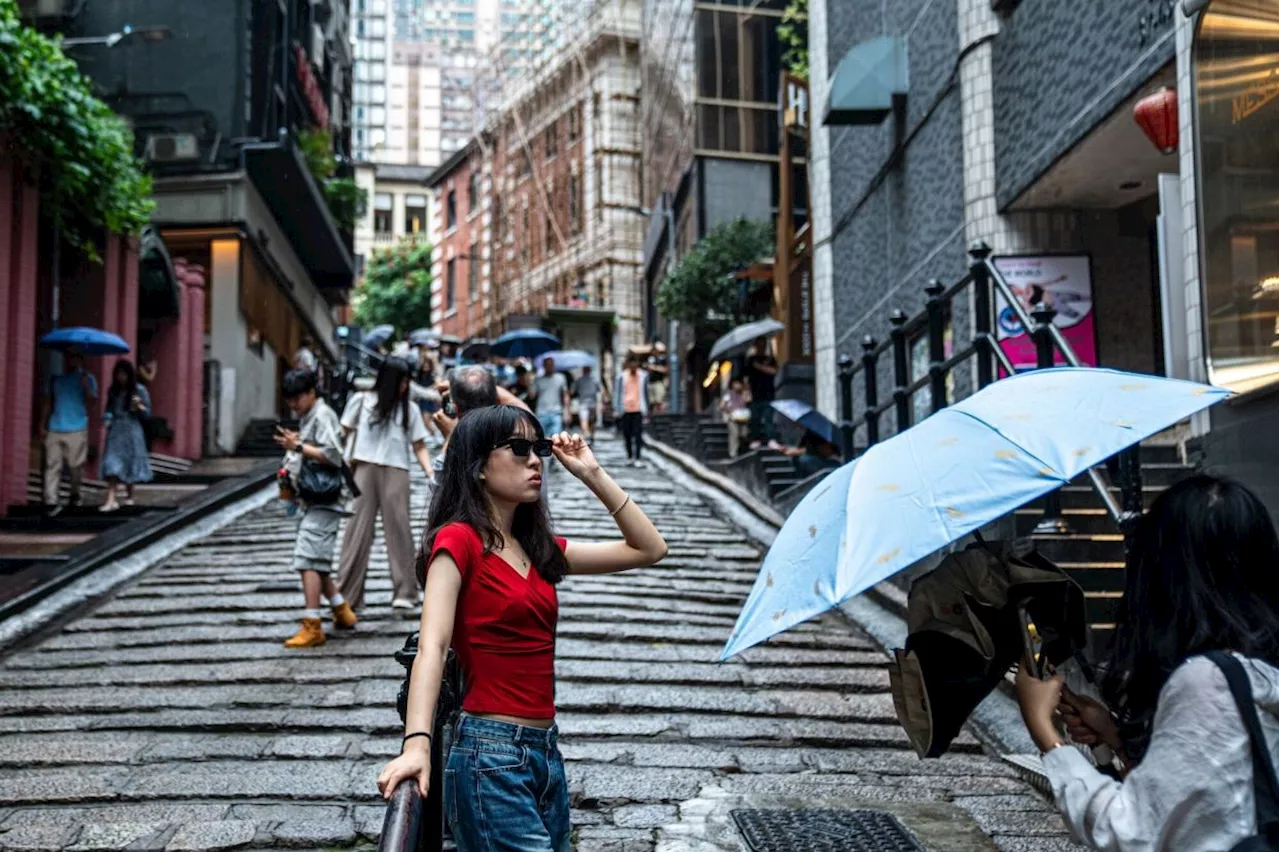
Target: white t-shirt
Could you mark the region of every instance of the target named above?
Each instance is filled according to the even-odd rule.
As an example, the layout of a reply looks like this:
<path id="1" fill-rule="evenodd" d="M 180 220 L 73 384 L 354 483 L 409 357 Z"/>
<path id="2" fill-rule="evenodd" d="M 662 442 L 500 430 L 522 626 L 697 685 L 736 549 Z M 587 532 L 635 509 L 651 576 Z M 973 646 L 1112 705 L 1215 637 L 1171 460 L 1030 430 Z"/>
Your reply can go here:
<path id="1" fill-rule="evenodd" d="M 401 419 L 401 407 L 397 406 L 391 417 L 384 421 L 378 421 L 376 409 L 377 397 L 373 392 L 363 392 L 352 395 L 341 418 L 342 426 L 355 431 L 352 460 L 408 470 L 413 457 L 412 444 L 426 440 L 427 432 L 422 418 L 415 406 L 409 406 L 407 430 Z"/>
<path id="2" fill-rule="evenodd" d="M 536 392 L 535 413 L 539 415 L 558 413 L 563 410 L 563 397 L 567 390 L 567 383 L 563 374 L 555 373 L 548 375 L 544 374 L 539 375 L 535 381 Z"/>

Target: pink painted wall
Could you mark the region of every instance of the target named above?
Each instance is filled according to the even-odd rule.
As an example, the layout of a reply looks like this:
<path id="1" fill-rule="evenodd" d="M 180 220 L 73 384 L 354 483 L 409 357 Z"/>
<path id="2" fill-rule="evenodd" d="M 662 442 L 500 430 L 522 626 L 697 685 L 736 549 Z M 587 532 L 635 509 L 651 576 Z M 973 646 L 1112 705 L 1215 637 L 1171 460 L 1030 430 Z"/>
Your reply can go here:
<path id="1" fill-rule="evenodd" d="M 158 364 L 157 376 L 152 395 L 155 413 L 166 418 L 174 434 L 173 440 L 161 442 L 154 448 L 157 452 L 189 459 L 198 459 L 201 455 L 201 433 L 202 427 L 205 282 L 204 267 L 178 257 L 173 261 L 180 287 L 180 317 L 157 330 L 153 343 Z"/>
<path id="2" fill-rule="evenodd" d="M 33 396 L 36 374 L 36 332 L 39 199 L 36 189 L 24 183 L 15 165 L 0 153 L 0 362 L 5 366 L 0 375 L 0 517 L 12 505 L 26 503 L 28 469 L 31 462 Z"/>

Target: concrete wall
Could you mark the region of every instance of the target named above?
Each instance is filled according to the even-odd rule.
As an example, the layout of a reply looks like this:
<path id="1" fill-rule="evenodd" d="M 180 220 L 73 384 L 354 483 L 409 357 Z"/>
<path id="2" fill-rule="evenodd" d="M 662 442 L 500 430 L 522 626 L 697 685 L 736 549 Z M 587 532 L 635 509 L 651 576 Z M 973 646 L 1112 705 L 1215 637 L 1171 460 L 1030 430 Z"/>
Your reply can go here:
<path id="1" fill-rule="evenodd" d="M 992 43 L 992 93 L 995 117 L 996 193 L 999 206 L 1004 208 L 1139 86 L 1174 58 L 1174 20 L 1181 16 L 1180 5 L 1169 0 L 1077 0 L 1067 3 L 1056 0 L 1023 0 L 1000 21 L 999 33 Z"/>

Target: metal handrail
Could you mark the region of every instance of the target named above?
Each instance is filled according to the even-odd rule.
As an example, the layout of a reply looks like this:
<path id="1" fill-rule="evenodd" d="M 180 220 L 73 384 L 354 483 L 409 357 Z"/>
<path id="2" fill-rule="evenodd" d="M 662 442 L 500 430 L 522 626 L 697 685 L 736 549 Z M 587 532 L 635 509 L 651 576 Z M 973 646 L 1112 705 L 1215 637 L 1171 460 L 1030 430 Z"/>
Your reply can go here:
<path id="1" fill-rule="evenodd" d="M 949 287 L 935 280 L 926 288 L 929 298 L 926 308 L 910 318 L 898 310 L 892 315 L 893 331 L 888 339 L 878 342 L 869 335 L 863 338 L 859 362 L 844 355 L 839 362 L 842 391 L 842 427 L 848 456 L 852 456 L 854 433 L 860 424 L 865 429 L 869 446 L 879 440 L 879 419 L 895 408 L 898 414 L 897 430 L 903 429 L 903 418 L 910 419 L 910 399 L 929 388 L 935 412 L 945 405 L 945 377 L 970 358 L 979 358 L 978 378 L 980 386 L 992 381 L 991 360 L 1008 376 L 1016 371 L 992 332 L 992 296 L 999 292 L 1027 333 L 1038 339 L 1038 367 L 1051 366 L 1058 352 L 1069 367 L 1084 366 L 1061 331 L 1052 323 L 1052 313 L 1038 306 L 1034 316 L 1024 308 L 991 257 L 991 248 L 978 241 L 970 249 L 971 262 L 969 272 Z M 1111 485 L 1095 467 L 1088 470 L 1088 481 L 1113 521 L 1125 531 L 1141 510 L 1141 477 L 1137 459 L 1127 450 L 1121 466 L 1125 481 L 1123 506 L 1112 496 Z M 944 357 L 942 339 L 947 306 L 971 284 L 976 288 L 975 333 L 969 344 Z M 927 372 L 913 379 L 908 374 L 906 346 L 923 328 L 930 336 L 930 364 Z M 880 357 L 893 351 L 895 388 L 885 401 L 878 400 L 876 371 Z M 1059 497 L 1055 490 L 1046 500 L 1044 527 L 1066 531 L 1061 515 Z M 862 373 L 867 401 L 855 419 L 852 392 L 853 377 Z"/>

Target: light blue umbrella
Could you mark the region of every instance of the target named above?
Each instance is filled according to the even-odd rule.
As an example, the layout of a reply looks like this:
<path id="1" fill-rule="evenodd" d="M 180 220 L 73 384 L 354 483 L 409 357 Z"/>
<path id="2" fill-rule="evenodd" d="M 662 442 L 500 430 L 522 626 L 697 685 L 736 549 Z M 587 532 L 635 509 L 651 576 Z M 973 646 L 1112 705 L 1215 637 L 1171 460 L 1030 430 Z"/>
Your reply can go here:
<path id="1" fill-rule="evenodd" d="M 725 659 L 813 617 L 870 588 L 986 524 L 1059 487 L 1118 452 L 1229 396 L 1226 390 L 1190 382 L 1103 369 L 1067 367 L 1032 371 L 1003 379 L 874 447 L 828 476 L 791 513 L 766 557 L 759 575 L 721 657 Z"/>
<path id="2" fill-rule="evenodd" d="M 598 367 L 598 360 L 588 352 L 581 350 L 551 350 L 537 357 L 537 367 L 547 358 L 552 358 L 555 362 L 555 370 L 560 371 L 566 371 L 578 369 L 588 365 L 594 369 Z"/>
<path id="3" fill-rule="evenodd" d="M 127 342 L 114 333 L 91 327 L 65 327 L 46 333 L 40 340 L 40 346 L 62 350 L 74 350 L 86 355 L 96 356 L 100 355 L 123 354 L 130 352 L 130 347 Z"/>
<path id="4" fill-rule="evenodd" d="M 547 332 L 537 329 L 527 328 L 506 332 L 491 343 L 490 351 L 494 355 L 505 358 L 536 358 L 546 352 L 554 350 L 561 345 L 559 339 Z"/>
<path id="5" fill-rule="evenodd" d="M 395 335 L 395 327 L 389 324 L 385 324 L 376 326 L 364 335 L 362 342 L 365 346 L 371 349 L 375 349 L 386 344 Z"/>

